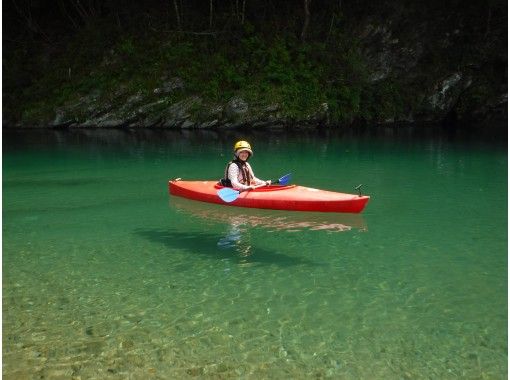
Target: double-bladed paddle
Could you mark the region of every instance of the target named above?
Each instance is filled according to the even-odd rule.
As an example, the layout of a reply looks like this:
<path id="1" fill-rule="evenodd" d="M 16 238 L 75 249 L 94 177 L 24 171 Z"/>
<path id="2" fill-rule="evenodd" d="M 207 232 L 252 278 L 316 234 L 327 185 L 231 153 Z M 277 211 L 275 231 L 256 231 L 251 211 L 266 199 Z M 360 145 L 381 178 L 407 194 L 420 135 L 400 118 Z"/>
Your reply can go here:
<path id="1" fill-rule="evenodd" d="M 225 202 L 229 203 L 234 201 L 237 199 L 241 192 L 249 190 L 237 190 L 227 187 L 226 187 L 217 191 L 218 196 Z M 291 173 L 289 173 L 276 180 L 270 182 L 273 184 L 287 185 L 291 179 Z M 263 187 L 268 185 L 263 184 L 261 185 L 255 186 L 255 188 Z"/>

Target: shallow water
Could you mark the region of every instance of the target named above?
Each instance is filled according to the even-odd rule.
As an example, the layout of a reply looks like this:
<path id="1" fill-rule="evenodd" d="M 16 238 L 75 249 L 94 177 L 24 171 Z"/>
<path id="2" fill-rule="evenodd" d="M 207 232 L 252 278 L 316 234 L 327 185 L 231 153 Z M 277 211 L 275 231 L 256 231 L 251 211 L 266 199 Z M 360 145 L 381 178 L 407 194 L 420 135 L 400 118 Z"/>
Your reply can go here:
<path id="1" fill-rule="evenodd" d="M 335 378 L 352 379 L 507 378 L 507 148 L 501 144 L 390 130 L 376 135 L 369 133 L 317 136 L 305 133 L 293 137 L 285 134 L 187 133 L 156 131 L 87 131 L 4 132 L 3 139 L 3 373 L 4 379 L 41 378 L 123 379 L 128 378 Z M 221 176 L 233 142 L 242 136 L 250 139 L 256 151 L 252 163 L 259 178 L 274 178 L 292 171 L 295 184 L 353 193 L 356 185 L 363 183 L 363 191 L 372 197 L 362 215 L 307 213 L 243 209 L 193 202 L 168 196 L 168 179 L 216 179 Z"/>

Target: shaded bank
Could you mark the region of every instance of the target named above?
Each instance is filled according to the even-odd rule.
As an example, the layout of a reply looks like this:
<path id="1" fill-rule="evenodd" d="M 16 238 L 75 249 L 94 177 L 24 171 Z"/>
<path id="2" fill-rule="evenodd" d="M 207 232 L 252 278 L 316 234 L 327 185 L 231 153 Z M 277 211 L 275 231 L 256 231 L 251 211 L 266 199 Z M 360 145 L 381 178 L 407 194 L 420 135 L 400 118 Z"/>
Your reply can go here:
<path id="1" fill-rule="evenodd" d="M 507 120 L 507 7 L 504 1 L 462 3 L 435 1 L 404 3 L 400 1 L 310 2 L 284 1 L 275 6 L 270 0 L 258 2 L 164 2 L 155 0 L 146 3 L 111 1 L 105 4 L 88 1 L 89 10 L 71 7 L 80 3 L 72 0 L 67 8 L 51 3 L 47 5 L 16 0 L 4 6 L 3 61 L 3 124 L 9 126 L 206 128 L 324 126 L 361 124 L 374 125 L 409 122 L 485 123 L 484 128 Z"/>

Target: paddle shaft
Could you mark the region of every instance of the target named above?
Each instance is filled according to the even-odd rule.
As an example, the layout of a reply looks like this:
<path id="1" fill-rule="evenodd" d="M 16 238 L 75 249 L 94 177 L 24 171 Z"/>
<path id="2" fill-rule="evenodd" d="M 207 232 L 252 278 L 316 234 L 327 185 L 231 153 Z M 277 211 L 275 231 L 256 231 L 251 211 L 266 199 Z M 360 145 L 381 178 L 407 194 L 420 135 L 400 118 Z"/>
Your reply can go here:
<path id="1" fill-rule="evenodd" d="M 239 191 L 239 193 L 252 190 L 256 190 L 255 189 L 267 186 L 269 186 L 269 185 L 264 183 L 264 184 L 257 185 L 252 187 L 253 188 L 243 189 L 236 190 Z"/>

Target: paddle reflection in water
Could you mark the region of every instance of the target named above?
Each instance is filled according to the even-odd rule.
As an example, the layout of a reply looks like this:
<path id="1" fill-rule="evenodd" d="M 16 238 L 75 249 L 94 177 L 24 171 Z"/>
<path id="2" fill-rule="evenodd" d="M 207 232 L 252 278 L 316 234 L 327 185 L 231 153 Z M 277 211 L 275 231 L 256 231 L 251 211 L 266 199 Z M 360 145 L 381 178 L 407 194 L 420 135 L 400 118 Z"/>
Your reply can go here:
<path id="1" fill-rule="evenodd" d="M 227 223 L 231 226 L 232 240 L 243 230 L 242 226 L 251 227 L 260 227 L 272 231 L 296 232 L 305 230 L 314 231 L 343 232 L 355 229 L 362 231 L 367 231 L 367 226 L 361 214 L 326 213 L 272 210 L 224 206 L 189 200 L 181 197 L 171 197 L 169 203 L 171 208 L 174 208 L 178 212 L 204 219 L 222 223 Z"/>

